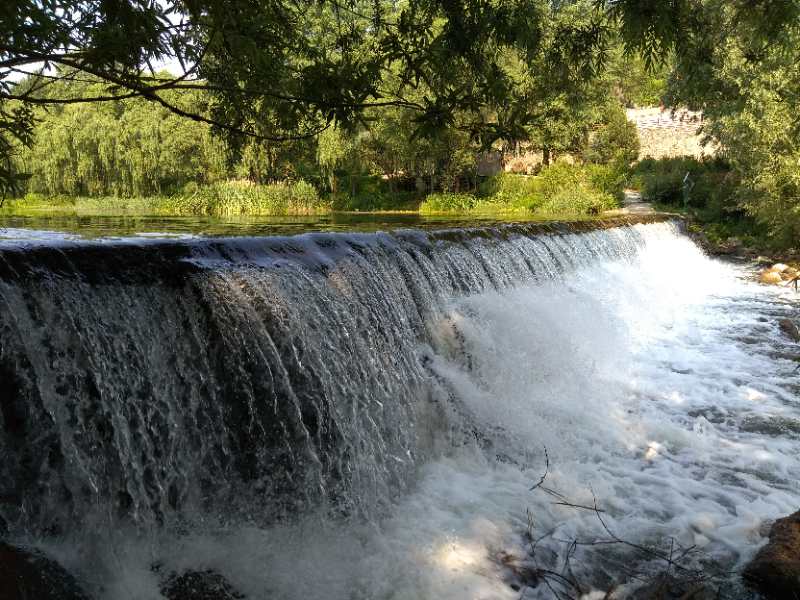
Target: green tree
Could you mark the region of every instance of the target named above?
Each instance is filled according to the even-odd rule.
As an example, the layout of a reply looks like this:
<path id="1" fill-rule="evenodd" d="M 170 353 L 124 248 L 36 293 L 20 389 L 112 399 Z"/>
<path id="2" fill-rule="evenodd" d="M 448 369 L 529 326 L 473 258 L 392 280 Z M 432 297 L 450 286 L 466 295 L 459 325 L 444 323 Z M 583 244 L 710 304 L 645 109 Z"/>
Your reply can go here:
<path id="1" fill-rule="evenodd" d="M 372 107 L 395 106 L 415 111 L 416 131 L 431 136 L 461 120 L 470 120 L 472 135 L 496 139 L 518 126 L 511 120 L 487 119 L 514 94 L 514 79 L 502 66 L 504 52 L 511 50 L 524 57 L 538 52 L 545 30 L 541 21 L 550 4 L 544 0 L 489 2 L 482 0 L 377 0 L 323 0 L 312 4 L 281 0 L 172 0 L 151 3 L 138 0 L 8 0 L 0 5 L 0 28 L 6 35 L 0 43 L 0 100 L 5 115 L 1 131 L 10 143 L 0 146 L 7 158 L 12 145 L 29 142 L 30 113 L 8 104 L 13 101 L 31 104 L 93 103 L 137 97 L 161 106 L 179 116 L 212 125 L 217 133 L 226 133 L 235 152 L 249 139 L 278 142 L 312 138 L 332 124 L 353 128 Z M 579 30 L 562 31 L 563 52 L 553 58 L 593 64 L 606 27 L 600 14 Z M 58 79 L 80 79 L 90 75 L 104 83 L 91 98 L 42 93 Z M 211 95 L 206 111 L 192 110 L 169 91 L 189 92 L 203 89 Z M 181 76 L 163 77 L 153 71 L 153 62 L 170 59 L 183 65 Z M 11 82 L 21 74 L 38 74 L 32 84 L 22 88 Z"/>
<path id="2" fill-rule="evenodd" d="M 628 121 L 625 111 L 614 98 L 608 102 L 602 125 L 591 135 L 585 157 L 589 162 L 602 163 L 612 163 L 622 166 L 628 166 L 638 158 L 640 146 L 636 125 Z"/>
<path id="3" fill-rule="evenodd" d="M 49 194 L 96 195 L 112 194 L 126 196 L 159 194 L 175 190 L 190 181 L 201 183 L 224 178 L 227 173 L 226 149 L 223 143 L 212 136 L 210 126 L 194 123 L 178 116 L 166 109 L 137 98 L 94 104 L 79 103 L 58 105 L 36 111 L 35 142 L 21 151 L 18 159 L 22 169 L 32 174 L 26 186 L 29 191 Z M 99 83 L 62 82 L 57 85 L 69 89 L 52 91 L 79 97 L 96 93 Z M 202 98 L 197 91 L 175 101 L 190 102 L 195 109 L 201 109 Z"/>

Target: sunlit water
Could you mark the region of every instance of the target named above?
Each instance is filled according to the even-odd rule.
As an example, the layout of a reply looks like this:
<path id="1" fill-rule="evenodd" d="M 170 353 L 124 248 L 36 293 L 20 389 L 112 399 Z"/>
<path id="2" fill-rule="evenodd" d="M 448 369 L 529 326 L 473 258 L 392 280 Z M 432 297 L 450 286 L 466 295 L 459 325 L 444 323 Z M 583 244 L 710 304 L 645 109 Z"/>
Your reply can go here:
<path id="1" fill-rule="evenodd" d="M 537 280 L 519 281 L 495 291 L 445 298 L 440 308 L 425 316 L 431 336 L 413 349 L 433 392 L 419 420 L 426 460 L 416 463 L 407 488 L 369 516 L 340 517 L 320 508 L 275 525 L 219 522 L 219 518 L 197 519 L 192 531 L 117 529 L 47 543 L 50 550 L 84 578 L 99 596 L 110 599 L 159 598 L 157 573 L 206 568 L 217 570 L 249 598 L 332 600 L 553 598 L 553 591 L 543 584 L 527 587 L 515 579 L 506 564 L 528 564 L 563 572 L 570 542 L 602 542 L 610 537 L 593 511 L 558 504 L 559 494 L 571 504 L 600 507 L 606 527 L 622 540 L 662 547 L 698 548 L 684 563 L 713 562 L 722 570 L 740 569 L 763 541 L 763 525 L 800 507 L 800 407 L 796 372 L 798 348 L 778 332 L 779 318 L 798 316 L 795 292 L 756 284 L 748 267 L 709 259 L 671 224 L 637 226 L 644 240 L 634 254 L 579 262 Z M 621 583 L 620 593 L 635 586 L 629 572 L 651 573 L 665 566 L 618 545 L 578 545 L 571 559 L 574 575 L 589 590 L 603 591 Z M 722 586 L 730 598 L 747 598 L 734 573 Z M 532 491 L 545 469 L 545 447 L 551 463 L 543 484 Z M 540 539 L 532 556 L 527 532 Z"/>

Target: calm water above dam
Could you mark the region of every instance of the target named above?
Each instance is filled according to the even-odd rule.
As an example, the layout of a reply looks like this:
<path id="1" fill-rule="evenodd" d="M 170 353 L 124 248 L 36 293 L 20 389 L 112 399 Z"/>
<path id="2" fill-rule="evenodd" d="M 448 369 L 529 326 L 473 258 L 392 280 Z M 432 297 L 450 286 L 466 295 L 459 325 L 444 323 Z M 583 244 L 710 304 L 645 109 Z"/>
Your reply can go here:
<path id="1" fill-rule="evenodd" d="M 431 216 L 414 213 L 335 213 L 313 216 L 231 216 L 227 217 L 122 215 L 95 215 L 18 213 L 0 210 L 0 239 L 14 237 L 26 239 L 58 236 L 91 239 L 138 236 L 152 237 L 199 236 L 243 236 L 288 235 L 312 231 L 344 232 L 353 231 L 371 232 L 403 228 L 419 228 L 432 229 L 495 224 L 521 221 L 519 216 L 500 217 L 496 216 L 460 218 L 449 216 Z"/>
<path id="2" fill-rule="evenodd" d="M 164 574 L 211 569 L 247 598 L 357 600 L 554 598 L 553 588 L 575 595 L 570 582 L 580 582 L 584 591 L 631 590 L 664 567 L 664 561 L 613 541 L 611 536 L 681 557 L 681 568 L 734 571 L 744 565 L 762 542 L 763 525 L 800 507 L 800 389 L 796 375 L 798 347 L 780 334 L 778 320 L 800 314 L 794 290 L 756 285 L 749 267 L 706 258 L 685 234 L 679 222 L 664 221 L 606 228 L 495 224 L 446 232 L 405 223 L 398 232 L 374 222 L 363 233 L 328 231 L 272 237 L 210 238 L 138 239 L 133 229 L 100 230 L 127 240 L 75 238 L 75 229 L 48 224 L 44 236 L 7 229 L 0 244 L 0 407 L 0 530 L 7 539 L 43 548 L 76 575 L 95 599 L 160 599 Z M 725 598 L 750 598 L 735 573 L 715 580 Z M 524 575 L 534 568 L 561 576 L 536 580 Z M 171 232 L 163 221 L 151 231 Z"/>

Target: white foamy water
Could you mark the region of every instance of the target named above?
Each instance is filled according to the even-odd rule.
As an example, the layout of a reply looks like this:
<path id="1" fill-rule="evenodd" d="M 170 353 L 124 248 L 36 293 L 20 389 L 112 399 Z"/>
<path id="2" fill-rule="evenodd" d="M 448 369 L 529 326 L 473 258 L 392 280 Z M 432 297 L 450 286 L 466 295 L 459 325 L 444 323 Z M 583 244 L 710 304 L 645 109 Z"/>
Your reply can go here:
<path id="1" fill-rule="evenodd" d="M 52 549 L 109 598 L 159 598 L 157 579 L 149 565 L 160 561 L 163 571 L 208 568 L 218 571 L 249 598 L 359 599 L 454 599 L 553 598 L 546 585 L 513 590 L 504 561 L 538 565 L 562 572 L 569 541 L 589 542 L 609 539 L 594 513 L 557 504 L 557 496 L 532 487 L 543 473 L 545 447 L 551 463 L 544 485 L 576 503 L 601 507 L 607 526 L 618 536 L 635 543 L 692 545 L 726 569 L 741 568 L 762 542 L 763 525 L 800 507 L 800 405 L 794 359 L 800 350 L 778 333 L 778 319 L 797 314 L 795 292 L 760 286 L 747 279 L 747 269 L 708 259 L 670 225 L 651 226 L 644 249 L 632 260 L 600 261 L 558 279 L 451 301 L 434 347 L 418 350 L 430 356 L 430 376 L 443 391 L 439 402 L 445 405 L 457 443 L 442 439 L 439 457 L 421 466 L 409 493 L 399 496 L 378 522 L 343 522 L 323 515 L 305 515 L 299 522 L 273 527 L 221 527 L 202 534 L 108 541 L 103 572 L 87 568 L 87 555 L 76 557 L 64 547 Z M 577 546 L 572 561 L 576 577 L 598 591 L 617 583 L 632 584 L 624 568 L 653 569 L 658 567 L 616 545 Z M 532 559 L 525 536 L 531 514 L 533 537 L 543 536 Z M 737 598 L 735 575 L 726 591 Z"/>

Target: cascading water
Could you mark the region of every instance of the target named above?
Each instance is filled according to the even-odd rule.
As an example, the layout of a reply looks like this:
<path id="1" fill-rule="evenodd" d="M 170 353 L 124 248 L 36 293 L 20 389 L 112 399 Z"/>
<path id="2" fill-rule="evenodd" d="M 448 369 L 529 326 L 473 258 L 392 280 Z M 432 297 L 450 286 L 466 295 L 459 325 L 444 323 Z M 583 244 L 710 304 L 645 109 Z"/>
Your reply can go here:
<path id="1" fill-rule="evenodd" d="M 793 297 L 745 281 L 742 269 L 705 258 L 673 221 L 606 228 L 528 225 L 438 232 L 400 231 L 389 234 L 308 234 L 286 238 L 4 243 L 0 248 L 0 537 L 44 546 L 82 579 L 97 598 L 160 598 L 158 573 L 213 568 L 249 598 L 550 598 L 547 586 L 512 587 L 507 563 L 529 560 L 526 532 L 542 537 L 536 558 L 553 571 L 564 570 L 564 542 L 601 540 L 607 535 L 594 512 L 558 504 L 557 491 L 574 504 L 602 506 L 605 524 L 621 538 L 645 545 L 673 537 L 682 546 L 695 545 L 726 568 L 740 567 L 757 546 L 763 521 L 791 512 L 800 504 L 800 468 L 795 458 L 800 419 L 793 347 L 778 333 L 777 320 L 796 311 Z M 571 552 L 572 568 L 590 588 L 632 582 L 618 563 L 632 560 L 623 548 L 586 545 Z M 531 491 L 545 466 L 544 447 L 550 460 L 546 485 Z"/>

